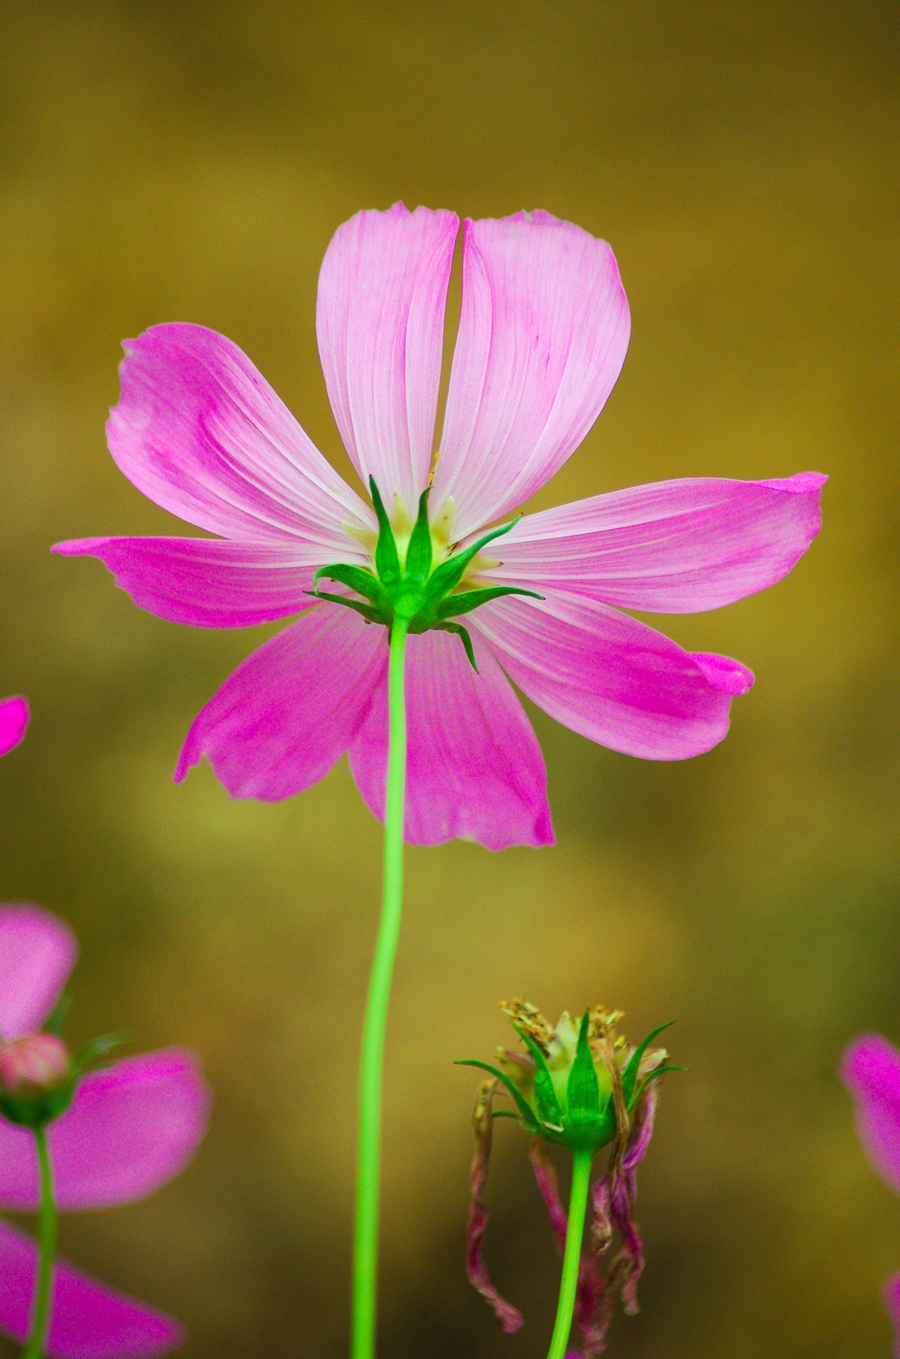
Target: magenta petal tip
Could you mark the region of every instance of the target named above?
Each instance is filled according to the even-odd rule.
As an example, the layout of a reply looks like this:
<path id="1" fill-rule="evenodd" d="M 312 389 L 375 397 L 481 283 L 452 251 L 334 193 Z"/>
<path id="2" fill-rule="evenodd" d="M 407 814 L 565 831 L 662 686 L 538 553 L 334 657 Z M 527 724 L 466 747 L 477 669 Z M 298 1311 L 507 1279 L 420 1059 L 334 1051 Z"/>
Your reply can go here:
<path id="1" fill-rule="evenodd" d="M 19 695 L 0 701 L 0 756 L 4 755 L 21 742 L 24 737 L 30 717 L 29 707 L 26 699 Z"/>

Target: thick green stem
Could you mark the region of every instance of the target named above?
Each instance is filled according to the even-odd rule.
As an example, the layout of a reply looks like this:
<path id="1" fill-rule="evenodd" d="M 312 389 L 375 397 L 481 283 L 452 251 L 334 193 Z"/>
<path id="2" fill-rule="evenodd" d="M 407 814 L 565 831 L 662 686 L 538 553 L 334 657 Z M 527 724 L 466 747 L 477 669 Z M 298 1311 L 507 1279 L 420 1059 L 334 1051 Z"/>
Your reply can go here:
<path id="1" fill-rule="evenodd" d="M 40 1187 L 41 1191 L 39 1221 L 40 1249 L 39 1268 L 32 1312 L 31 1331 L 21 1359 L 42 1359 L 47 1330 L 49 1325 L 53 1272 L 56 1251 L 57 1219 L 51 1168 L 45 1128 L 41 1127 L 34 1130 L 40 1170 Z"/>
<path id="2" fill-rule="evenodd" d="M 584 1226 L 590 1183 L 590 1174 L 593 1157 L 592 1151 L 581 1150 L 573 1153 L 573 1172 L 567 1230 L 557 1315 L 547 1359 L 564 1359 L 570 1333 L 576 1296 Z"/>
<path id="3" fill-rule="evenodd" d="M 370 982 L 363 1034 L 361 1062 L 351 1349 L 352 1359 L 375 1359 L 377 1275 L 383 1049 L 388 1003 L 401 919 L 403 879 L 403 846 L 406 762 L 406 720 L 404 682 L 404 660 L 408 621 L 396 618 L 391 629 L 389 675 L 389 744 L 386 796 L 382 914 Z"/>

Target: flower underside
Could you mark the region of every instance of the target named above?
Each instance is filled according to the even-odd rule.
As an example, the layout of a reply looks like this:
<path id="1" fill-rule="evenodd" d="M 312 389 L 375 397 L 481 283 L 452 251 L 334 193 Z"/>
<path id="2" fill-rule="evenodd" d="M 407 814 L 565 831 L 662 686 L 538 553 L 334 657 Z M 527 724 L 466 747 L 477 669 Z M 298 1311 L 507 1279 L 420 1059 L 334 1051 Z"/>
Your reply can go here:
<path id="1" fill-rule="evenodd" d="M 368 478 L 379 529 L 373 556 L 374 570 L 341 562 L 320 568 L 314 576 L 314 597 L 348 607 L 369 621 L 389 627 L 401 620 L 411 634 L 440 629 L 460 636 L 470 663 L 477 673 L 472 641 L 466 627 L 451 620 L 499 597 L 513 594 L 544 598 L 535 592 L 516 587 L 460 588 L 467 569 L 485 544 L 511 531 L 518 519 L 486 534 L 473 545 L 445 559 L 436 561 L 435 546 L 427 509 L 428 487 L 420 496 L 417 517 L 402 554 L 374 478 Z M 363 599 L 353 599 L 320 590 L 317 585 L 322 576 L 347 586 Z"/>

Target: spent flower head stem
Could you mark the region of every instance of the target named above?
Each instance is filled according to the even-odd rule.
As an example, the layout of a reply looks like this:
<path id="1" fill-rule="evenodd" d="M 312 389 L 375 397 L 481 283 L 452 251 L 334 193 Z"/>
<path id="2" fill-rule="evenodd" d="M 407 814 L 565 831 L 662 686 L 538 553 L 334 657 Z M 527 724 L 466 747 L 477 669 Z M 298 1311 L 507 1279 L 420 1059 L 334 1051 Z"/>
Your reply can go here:
<path id="1" fill-rule="evenodd" d="M 478 1092 L 473 1118 L 476 1145 L 471 1174 L 471 1200 L 468 1229 L 467 1272 L 470 1281 L 491 1305 L 502 1328 L 509 1333 L 522 1326 L 522 1315 L 500 1296 L 489 1279 L 482 1252 L 488 1214 L 483 1194 L 490 1157 L 494 1118 L 515 1117 L 532 1138 L 530 1155 L 538 1186 L 548 1211 L 563 1266 L 559 1305 L 548 1359 L 563 1359 L 574 1314 L 583 1333 L 583 1359 L 593 1359 L 603 1351 L 617 1295 L 628 1313 L 637 1312 L 636 1286 L 643 1267 L 643 1249 L 633 1214 L 636 1169 L 650 1142 L 660 1077 L 673 1068 L 664 1049 L 649 1046 L 667 1025 L 660 1026 L 634 1048 L 615 1032 L 622 1013 L 600 1006 L 587 1010 L 576 1025 L 566 1011 L 554 1028 L 532 1004 L 517 1000 L 502 1006 L 526 1051 L 498 1048 L 497 1065 L 471 1058 L 462 1063 L 488 1072 Z M 548 1146 L 563 1145 L 573 1155 L 573 1179 L 568 1216 L 562 1206 Z M 595 1154 L 607 1145 L 611 1148 L 607 1172 L 590 1188 L 590 1173 Z M 616 1230 L 621 1247 L 604 1274 L 603 1262 Z M 581 1252 L 587 1202 L 592 1206 L 589 1247 Z M 515 1111 L 492 1108 L 497 1093 L 510 1095 Z"/>

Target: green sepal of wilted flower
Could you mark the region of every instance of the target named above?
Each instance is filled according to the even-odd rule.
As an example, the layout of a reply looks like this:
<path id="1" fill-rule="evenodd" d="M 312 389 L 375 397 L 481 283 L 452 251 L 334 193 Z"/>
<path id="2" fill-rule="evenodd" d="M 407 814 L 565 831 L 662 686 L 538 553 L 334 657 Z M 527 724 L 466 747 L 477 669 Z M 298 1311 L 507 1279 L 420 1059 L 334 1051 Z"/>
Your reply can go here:
<path id="1" fill-rule="evenodd" d="M 44 1127 L 59 1117 L 71 1104 L 78 1082 L 94 1059 L 105 1054 L 114 1047 L 129 1041 L 126 1034 L 109 1034 L 100 1036 L 88 1042 L 74 1057 L 65 1076 L 58 1082 L 46 1088 L 35 1087 L 14 1093 L 0 1089 L 0 1116 L 14 1125 L 34 1130 Z M 48 1023 L 44 1031 L 59 1034 L 59 1020 L 56 1028 L 51 1028 L 55 1014 Z"/>
<path id="2" fill-rule="evenodd" d="M 536 592 L 508 586 L 457 590 L 471 561 L 486 544 L 510 531 L 519 519 L 488 533 L 465 550 L 454 555 L 433 568 L 433 546 L 427 508 L 428 488 L 420 496 L 417 518 L 402 562 L 394 533 L 375 481 L 370 477 L 370 487 L 379 529 L 374 555 L 374 569 L 339 563 L 320 568 L 314 576 L 314 589 L 308 594 L 353 609 L 368 621 L 391 627 L 396 619 L 405 620 L 409 633 L 421 633 L 431 630 L 447 631 L 460 636 L 472 668 L 478 670 L 468 629 L 452 620 L 504 595 L 525 595 L 542 599 Z M 348 586 L 362 599 L 352 599 L 318 589 L 322 577 Z"/>
<path id="3" fill-rule="evenodd" d="M 612 1079 L 602 1063 L 598 1066 L 591 1049 L 589 1038 L 590 1011 L 585 1011 L 579 1027 L 575 1052 L 566 1076 L 564 1063 L 552 1072 L 542 1049 L 523 1028 L 513 1022 L 513 1027 L 525 1044 L 534 1063 L 532 1099 L 528 1097 L 509 1074 L 490 1064 L 472 1059 L 458 1062 L 485 1070 L 502 1083 L 514 1100 L 520 1121 L 526 1130 L 546 1141 L 565 1146 L 572 1152 L 587 1151 L 594 1154 L 616 1138 L 618 1132 Z M 650 1043 L 668 1026 L 668 1022 L 653 1030 L 632 1053 L 621 1073 L 622 1092 L 626 1109 L 631 1113 L 648 1083 L 668 1071 L 681 1069 L 668 1064 L 654 1070 L 638 1085 L 640 1063 Z M 493 1117 L 515 1115 L 498 1111 Z"/>

